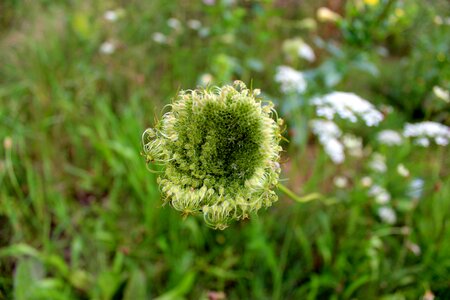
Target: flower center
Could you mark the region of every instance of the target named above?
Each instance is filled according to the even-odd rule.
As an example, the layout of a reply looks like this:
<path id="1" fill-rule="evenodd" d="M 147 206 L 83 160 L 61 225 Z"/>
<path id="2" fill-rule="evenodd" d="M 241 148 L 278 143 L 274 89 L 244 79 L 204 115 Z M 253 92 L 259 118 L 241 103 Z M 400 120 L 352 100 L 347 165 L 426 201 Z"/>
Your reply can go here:
<path id="1" fill-rule="evenodd" d="M 177 115 L 177 124 L 179 135 L 172 148 L 176 158 L 171 164 L 176 167 L 179 171 L 192 178 L 193 186 L 200 186 L 209 182 L 221 185 L 225 187 L 231 184 L 241 184 L 252 176 L 257 168 L 264 164 L 264 154 L 261 148 L 261 144 L 264 139 L 260 114 L 249 100 L 236 102 L 231 101 L 224 102 L 209 101 L 203 106 L 194 110 L 189 106 L 187 112 Z"/>

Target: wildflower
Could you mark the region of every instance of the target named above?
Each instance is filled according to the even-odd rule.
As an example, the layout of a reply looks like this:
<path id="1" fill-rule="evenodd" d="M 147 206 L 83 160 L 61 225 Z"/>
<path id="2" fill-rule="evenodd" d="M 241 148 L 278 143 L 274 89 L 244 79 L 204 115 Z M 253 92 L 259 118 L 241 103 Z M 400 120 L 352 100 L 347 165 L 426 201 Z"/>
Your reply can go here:
<path id="1" fill-rule="evenodd" d="M 315 54 L 313 50 L 308 44 L 304 43 L 299 47 L 298 51 L 298 55 L 306 60 L 310 62 L 314 62 L 316 57 L 315 58 Z"/>
<path id="2" fill-rule="evenodd" d="M 389 130 L 384 130 L 378 133 L 377 138 L 378 142 L 385 145 L 390 146 L 394 146 L 401 145 L 403 141 L 401 134 L 396 131 L 387 129 Z"/>
<path id="3" fill-rule="evenodd" d="M 408 187 L 407 195 L 412 198 L 414 199 L 418 199 L 422 196 L 424 188 L 424 180 L 420 178 L 414 178 L 410 183 Z"/>
<path id="4" fill-rule="evenodd" d="M 198 30 L 200 29 L 202 25 L 200 21 L 195 19 L 192 19 L 187 21 L 188 27 L 192 29 L 193 30 Z"/>
<path id="5" fill-rule="evenodd" d="M 402 176 L 403 177 L 409 177 L 410 173 L 408 169 L 402 164 L 400 164 L 397 166 L 397 170 L 398 174 Z"/>
<path id="6" fill-rule="evenodd" d="M 118 19 L 118 16 L 116 12 L 112 10 L 109 10 L 104 13 L 104 17 L 107 21 L 114 22 Z"/>
<path id="7" fill-rule="evenodd" d="M 306 60 L 312 63 L 315 59 L 315 55 L 313 49 L 306 43 L 300 38 L 293 38 L 295 39 L 291 39 L 284 41 L 283 46 L 283 50 L 292 60 L 292 58 L 297 56 Z"/>
<path id="8" fill-rule="evenodd" d="M 405 137 L 410 137 L 415 138 L 414 141 L 417 144 L 424 147 L 428 147 L 430 143 L 430 140 L 434 140 L 436 144 L 443 146 L 449 145 L 450 135 L 450 129 L 449 127 L 439 123 L 428 121 L 419 123 L 413 124 L 406 124 L 403 133 Z"/>
<path id="9" fill-rule="evenodd" d="M 372 156 L 372 158 L 369 163 L 369 168 L 373 171 L 381 173 L 385 173 L 387 169 L 386 163 L 385 160 L 386 160 L 384 156 L 383 155 L 378 153 L 374 153 Z"/>
<path id="10" fill-rule="evenodd" d="M 378 185 L 373 185 L 370 189 L 368 193 L 369 196 L 374 197 L 375 201 L 379 204 L 384 204 L 388 203 L 391 199 L 391 196 L 387 190 L 382 187 Z"/>
<path id="11" fill-rule="evenodd" d="M 262 101 L 240 81 L 232 86 L 217 87 L 180 92 L 171 106 L 171 111 L 165 114 L 155 127 L 147 129 L 143 135 L 144 153 L 148 162 L 155 162 L 164 165 L 164 171 L 158 180 L 165 202 L 185 214 L 202 213 L 207 224 L 217 229 L 224 229 L 231 220 L 242 219 L 264 207 L 270 206 L 278 199 L 273 189 L 278 183 L 280 168 L 278 161 L 281 148 L 278 144 L 281 138 L 280 131 L 281 119 L 274 120 L 275 112 L 272 103 Z"/>
<path id="12" fill-rule="evenodd" d="M 411 252 L 417 256 L 419 256 L 421 254 L 421 250 L 420 246 L 416 244 L 411 242 L 412 241 L 408 241 L 406 245 L 406 246 Z"/>
<path id="13" fill-rule="evenodd" d="M 213 77 L 210 73 L 205 73 L 201 75 L 198 81 L 198 84 L 205 87 L 211 84 L 212 83 L 214 78 Z"/>
<path id="14" fill-rule="evenodd" d="M 365 188 L 366 186 L 366 188 L 371 186 L 373 183 L 373 181 L 371 177 L 367 176 L 366 176 L 361 179 L 361 183 Z"/>
<path id="15" fill-rule="evenodd" d="M 395 224 L 397 219 L 395 211 L 392 208 L 385 206 L 378 208 L 378 214 L 381 220 L 386 223 L 389 224 Z"/>
<path id="16" fill-rule="evenodd" d="M 277 68 L 277 72 L 275 76 L 275 81 L 281 84 L 281 91 L 286 94 L 293 93 L 297 93 L 301 94 L 304 93 L 307 87 L 307 83 L 302 72 L 296 70 L 290 67 L 286 66 L 280 66 Z"/>
<path id="17" fill-rule="evenodd" d="M 337 114 L 341 118 L 349 121 L 353 123 L 357 122 L 359 116 L 367 126 L 376 126 L 383 120 L 383 115 L 377 110 L 374 107 L 370 102 L 352 93 L 338 92 L 333 92 L 321 97 L 314 98 L 312 102 L 316 107 L 316 111 L 317 115 L 322 116 L 331 121 Z"/>
<path id="18" fill-rule="evenodd" d="M 364 0 L 364 3 L 368 5 L 373 6 L 377 5 L 379 2 L 379 0 Z"/>
<path id="19" fill-rule="evenodd" d="M 173 29 L 178 31 L 182 29 L 182 27 L 181 23 L 178 19 L 174 18 L 171 18 L 167 20 L 167 23 L 169 27 Z"/>
<path id="20" fill-rule="evenodd" d="M 153 32 L 152 38 L 156 43 L 161 44 L 167 43 L 167 38 L 163 33 L 159 32 L 155 32 L 154 34 Z"/>
<path id="21" fill-rule="evenodd" d="M 198 32 L 198 34 L 201 38 L 205 38 L 205 37 L 209 36 L 210 32 L 210 28 L 206 27 L 202 27 Z"/>
<path id="22" fill-rule="evenodd" d="M 325 120 L 315 119 L 316 120 L 311 120 L 310 125 L 313 132 L 319 138 L 319 142 L 323 145 L 324 149 L 327 154 L 335 164 L 340 164 L 345 160 L 344 147 L 338 139 L 342 134 L 339 128 L 334 122 Z"/>
<path id="23" fill-rule="evenodd" d="M 114 43 L 110 41 L 105 41 L 107 42 L 102 43 L 99 51 L 104 54 L 108 55 L 114 53 L 116 49 L 116 47 Z"/>
<path id="24" fill-rule="evenodd" d="M 105 12 L 103 16 L 105 20 L 109 21 L 110 22 L 114 22 L 118 20 L 119 19 L 124 16 L 125 12 L 122 8 L 114 10 L 109 10 Z"/>
<path id="25" fill-rule="evenodd" d="M 362 157 L 363 155 L 363 148 L 362 139 L 359 137 L 355 136 L 351 134 L 345 134 L 342 138 L 342 142 L 350 155 L 350 156 L 357 157 Z"/>
<path id="26" fill-rule="evenodd" d="M 449 103 L 450 101 L 450 95 L 449 91 L 447 91 L 442 88 L 438 86 L 434 86 L 433 88 L 433 92 L 437 98 L 441 99 L 442 100 L 447 103 Z"/>
<path id="27" fill-rule="evenodd" d="M 319 21 L 324 22 L 335 22 L 341 19 L 341 16 L 333 11 L 326 7 L 322 7 L 318 9 L 317 13 L 317 17 Z"/>
<path id="28" fill-rule="evenodd" d="M 343 188 L 347 187 L 348 183 L 348 179 L 346 177 L 340 176 L 336 176 L 333 180 L 335 186 L 339 188 Z"/>

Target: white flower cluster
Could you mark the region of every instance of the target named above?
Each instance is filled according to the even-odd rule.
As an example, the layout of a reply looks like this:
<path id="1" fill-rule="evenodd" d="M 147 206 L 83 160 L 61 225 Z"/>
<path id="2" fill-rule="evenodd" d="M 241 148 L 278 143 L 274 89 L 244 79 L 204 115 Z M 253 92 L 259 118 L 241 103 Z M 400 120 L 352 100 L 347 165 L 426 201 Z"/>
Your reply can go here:
<path id="1" fill-rule="evenodd" d="M 275 81 L 281 84 L 281 91 L 286 94 L 294 93 L 298 93 L 300 94 L 304 93 L 307 87 L 307 83 L 302 72 L 296 70 L 290 67 L 286 66 L 280 66 L 277 68 L 277 72 L 275 76 Z"/>
<path id="2" fill-rule="evenodd" d="M 298 55 L 302 58 L 310 62 L 314 62 L 316 58 L 315 54 L 312 48 L 307 44 L 303 42 L 303 43 L 300 44 L 298 48 Z"/>
<path id="3" fill-rule="evenodd" d="M 433 92 L 437 98 L 441 99 L 442 100 L 447 103 L 450 103 L 450 93 L 449 91 L 442 88 L 438 86 L 434 86 L 433 88 Z"/>
<path id="4" fill-rule="evenodd" d="M 121 18 L 125 15 L 125 10 L 121 8 L 120 8 L 113 10 L 106 10 L 103 16 L 105 20 L 112 23 L 115 22 Z"/>
<path id="5" fill-rule="evenodd" d="M 391 225 L 396 223 L 397 219 L 396 213 L 391 207 L 383 206 L 378 209 L 378 214 L 381 220 L 386 223 Z"/>
<path id="6" fill-rule="evenodd" d="M 111 41 L 105 41 L 105 42 L 101 44 L 100 49 L 99 48 L 100 53 L 107 55 L 109 55 L 115 52 L 116 48 L 116 45 Z"/>
<path id="7" fill-rule="evenodd" d="M 363 143 L 362 138 L 356 136 L 351 134 L 346 134 L 342 137 L 342 141 L 350 156 L 359 158 L 363 156 Z"/>
<path id="8" fill-rule="evenodd" d="M 373 197 L 376 203 L 381 205 L 377 211 L 379 216 L 382 221 L 388 224 L 394 224 L 397 220 L 396 211 L 388 205 L 391 199 L 390 193 L 384 188 L 380 186 L 375 184 L 370 189 L 368 193 L 369 196 Z"/>
<path id="9" fill-rule="evenodd" d="M 419 145 L 427 148 L 430 144 L 430 140 L 434 140 L 436 144 L 443 146 L 449 145 L 450 135 L 450 127 L 444 125 L 436 122 L 426 121 L 421 123 L 411 124 L 406 124 L 404 129 L 403 136 L 408 137 L 414 138 L 414 142 Z"/>
<path id="10" fill-rule="evenodd" d="M 424 189 L 424 185 L 425 183 L 423 179 L 419 178 L 414 178 L 410 183 L 408 187 L 407 195 L 412 198 L 415 199 L 420 199 L 423 194 Z"/>
<path id="11" fill-rule="evenodd" d="M 387 171 L 386 158 L 382 154 L 378 153 L 374 153 L 369 163 L 369 167 L 372 171 L 380 173 L 384 173 Z"/>
<path id="12" fill-rule="evenodd" d="M 357 122 L 359 116 L 367 126 L 377 126 L 383 119 L 383 115 L 368 101 L 352 93 L 340 92 L 336 91 L 321 97 L 315 98 L 311 101 L 316 107 L 316 111 L 317 115 L 324 117 L 329 120 L 333 120 L 336 114 L 341 118 L 349 121 L 353 123 Z"/>
<path id="13" fill-rule="evenodd" d="M 403 140 L 403 139 L 402 135 L 398 132 L 394 130 L 391 130 L 387 129 L 389 130 L 384 130 L 379 132 L 377 136 L 377 139 L 380 144 L 383 144 L 389 146 L 397 146 L 402 144 Z"/>
<path id="14" fill-rule="evenodd" d="M 342 135 L 341 131 L 338 127 L 334 122 L 325 120 L 315 119 L 310 122 L 310 125 L 313 132 L 319 138 L 319 142 L 323 145 L 325 151 L 334 163 L 339 164 L 343 162 L 345 158 L 344 149 L 344 145 L 337 139 Z"/>
<path id="15" fill-rule="evenodd" d="M 386 204 L 391 200 L 391 196 L 387 190 L 382 187 L 378 185 L 373 185 L 370 189 L 368 193 L 369 196 L 374 197 L 375 201 L 379 204 Z"/>
<path id="16" fill-rule="evenodd" d="M 300 38 L 292 38 L 294 39 L 289 39 L 284 41 L 282 46 L 283 50 L 283 51 L 289 60 L 295 60 L 295 58 L 299 57 L 309 62 L 314 62 L 316 58 L 315 54 L 312 48 Z"/>

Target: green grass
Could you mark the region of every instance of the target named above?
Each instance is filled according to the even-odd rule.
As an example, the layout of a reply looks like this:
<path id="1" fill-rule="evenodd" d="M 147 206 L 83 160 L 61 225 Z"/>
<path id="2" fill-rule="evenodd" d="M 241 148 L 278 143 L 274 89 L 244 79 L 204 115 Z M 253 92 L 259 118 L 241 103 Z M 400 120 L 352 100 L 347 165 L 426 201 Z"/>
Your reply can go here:
<path id="1" fill-rule="evenodd" d="M 399 210 L 396 225 L 381 223 L 366 190 L 358 183 L 362 176 L 369 174 L 362 161 L 351 161 L 340 167 L 334 166 L 313 142 L 301 151 L 293 145 L 284 145 L 287 149 L 284 178 L 289 178 L 287 185 L 300 194 L 319 192 L 327 195 L 325 201 L 299 203 L 283 197 L 271 208 L 223 231 L 207 229 L 200 217 L 183 218 L 168 206 L 162 206 L 155 174 L 148 172 L 141 151 L 141 135 L 179 89 L 194 88 L 201 73 L 212 72 L 218 85 L 238 77 L 269 94 L 276 95 L 277 87 L 273 80 L 273 69 L 282 62 L 281 42 L 293 32 L 285 27 L 301 15 L 265 2 L 253 10 L 244 5 L 234 9 L 211 7 L 184 1 L 133 1 L 125 7 L 126 15 L 115 23 L 107 23 L 101 15 L 110 7 L 99 0 L 86 4 L 7 0 L 0 5 L 0 139 L 5 143 L 0 148 L 0 299 L 208 299 L 209 291 L 223 291 L 229 299 L 418 299 L 431 290 L 438 300 L 450 298 L 450 188 L 448 148 L 417 149 L 407 144 L 397 151 L 370 146 L 372 136 L 367 137 L 368 146 L 387 155 L 389 171 L 385 177 L 372 177 L 388 186 L 393 194 L 393 205 Z M 150 37 L 155 30 L 170 33 L 165 20 L 174 16 L 183 20 L 197 18 L 211 27 L 211 36 L 202 39 L 188 29 L 170 45 L 157 45 Z M 394 170 L 399 162 L 406 164 L 414 177 L 425 178 L 424 196 L 416 203 L 403 194 L 409 180 L 399 177 Z M 352 180 L 349 188 L 337 191 L 331 184 L 335 174 L 345 175 Z M 111 56 L 99 53 L 100 44 L 108 39 L 116 41 L 118 48 Z M 387 121 L 398 127 L 406 117 L 400 113 Z M 224 54 L 234 58 L 240 67 L 231 67 Z M 416 255 L 410 249 L 411 243 L 420 246 L 420 254 Z M 263 63 L 263 70 L 250 68 L 256 60 Z M 222 36 L 228 33 L 236 40 L 230 43 Z"/>

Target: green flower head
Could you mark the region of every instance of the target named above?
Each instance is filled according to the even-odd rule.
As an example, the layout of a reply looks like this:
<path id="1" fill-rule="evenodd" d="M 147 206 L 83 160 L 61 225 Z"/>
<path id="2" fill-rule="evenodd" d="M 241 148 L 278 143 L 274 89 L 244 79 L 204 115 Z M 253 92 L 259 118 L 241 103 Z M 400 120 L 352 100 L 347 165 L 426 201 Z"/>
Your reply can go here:
<path id="1" fill-rule="evenodd" d="M 258 99 L 259 90 L 250 91 L 242 82 L 237 81 L 231 86 L 217 87 L 179 92 L 170 109 L 154 127 L 146 130 L 143 135 L 144 154 L 148 163 L 158 163 L 164 165 L 164 171 L 158 179 L 165 202 L 185 215 L 197 213 L 202 213 L 207 224 L 217 229 L 225 229 L 230 221 L 247 218 L 251 212 L 256 212 L 261 208 L 270 206 L 278 199 L 273 189 L 278 183 L 280 169 L 279 160 L 282 119 L 278 118 L 271 102 Z"/>

